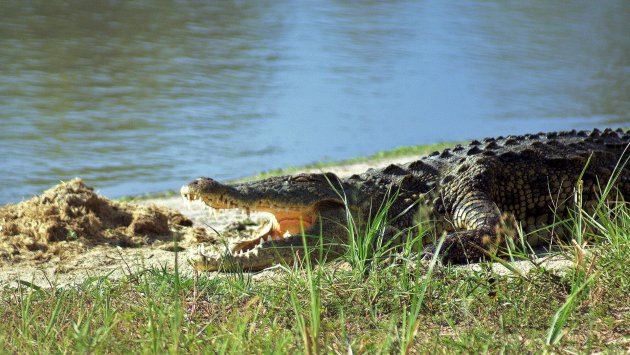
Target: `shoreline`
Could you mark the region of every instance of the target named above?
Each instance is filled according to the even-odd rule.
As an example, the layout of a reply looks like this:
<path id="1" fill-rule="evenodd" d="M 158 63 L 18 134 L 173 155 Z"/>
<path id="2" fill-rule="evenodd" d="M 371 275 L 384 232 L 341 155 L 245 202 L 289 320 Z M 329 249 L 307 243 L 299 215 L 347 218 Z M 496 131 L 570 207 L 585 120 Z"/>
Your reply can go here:
<path id="1" fill-rule="evenodd" d="M 273 176 L 302 173 L 327 171 L 332 172 L 342 177 L 363 173 L 370 168 L 381 168 L 391 164 L 401 164 L 413 161 L 434 151 L 438 151 L 459 144 L 466 144 L 466 142 L 440 142 L 442 143 L 408 146 L 403 146 L 381 151 L 371 155 L 363 157 L 357 157 L 344 160 L 334 161 L 325 161 L 312 163 L 301 166 L 293 166 L 265 171 L 246 177 L 224 181 L 227 183 L 234 183 L 261 179 Z M 114 200 L 136 202 L 150 200 L 163 200 L 179 196 L 179 190 L 167 190 L 150 193 L 114 198 Z M 199 176 L 190 176 L 191 181 Z"/>

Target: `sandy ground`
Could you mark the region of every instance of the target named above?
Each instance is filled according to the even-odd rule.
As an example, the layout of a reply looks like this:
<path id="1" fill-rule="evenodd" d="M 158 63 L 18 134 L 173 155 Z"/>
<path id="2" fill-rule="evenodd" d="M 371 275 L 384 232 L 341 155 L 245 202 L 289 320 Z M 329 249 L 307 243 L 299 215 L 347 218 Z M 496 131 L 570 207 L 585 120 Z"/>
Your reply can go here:
<path id="1" fill-rule="evenodd" d="M 185 261 L 188 252 L 196 247 L 196 240 L 181 242 L 182 251 L 177 253 L 173 252 L 173 243 L 157 246 L 121 247 L 106 245 L 97 245 L 70 257 L 54 257 L 43 262 L 6 265 L 0 265 L 0 286 L 6 285 L 13 286 L 26 282 L 43 287 L 61 286 L 79 284 L 96 277 L 106 276 L 112 278 L 118 278 L 136 273 L 151 267 L 162 267 L 172 270 L 177 258 L 180 272 L 185 275 L 192 275 L 192 270 Z M 209 210 L 200 205 L 191 204 L 179 197 L 149 199 L 136 202 L 141 205 L 149 205 L 153 204 L 176 210 L 193 221 L 193 227 L 204 227 L 210 236 L 223 232 L 231 223 L 243 219 L 244 215 L 238 211 L 225 211 L 218 215 L 210 215 Z M 417 158 L 412 156 L 386 160 L 382 160 L 335 167 L 326 168 L 326 171 L 331 171 L 343 177 L 363 172 L 369 168 L 380 168 L 392 163 L 404 163 Z M 571 266 L 570 261 L 557 259 L 543 259 L 536 261 L 545 263 L 548 268 L 561 269 Z M 279 271 L 278 267 L 255 274 L 253 279 L 266 278 L 276 275 Z M 526 273 L 535 264 L 530 262 L 517 262 L 516 267 Z M 497 263 L 494 268 L 501 273 L 508 273 L 509 271 Z M 465 268 L 479 269 L 479 265 L 470 265 Z M 255 221 L 260 215 L 252 214 L 251 219 Z M 349 267 L 338 263 L 334 267 Z M 211 273 L 217 277 L 221 274 Z"/>

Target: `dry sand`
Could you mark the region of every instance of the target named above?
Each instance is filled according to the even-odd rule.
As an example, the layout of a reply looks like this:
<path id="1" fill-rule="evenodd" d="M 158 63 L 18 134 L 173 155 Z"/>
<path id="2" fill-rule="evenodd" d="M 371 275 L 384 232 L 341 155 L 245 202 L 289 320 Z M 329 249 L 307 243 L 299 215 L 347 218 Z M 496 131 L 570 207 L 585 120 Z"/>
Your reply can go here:
<path id="1" fill-rule="evenodd" d="M 230 237 L 240 234 L 245 234 L 256 226 L 246 228 L 237 222 L 245 217 L 240 211 L 226 211 L 211 217 L 209 210 L 198 204 L 190 204 L 179 197 L 149 199 L 133 202 L 116 202 L 97 194 L 78 178 L 54 187 L 34 198 L 17 204 L 0 207 L 0 286 L 7 285 L 15 286 L 18 282 L 26 282 L 45 287 L 79 284 L 92 277 L 105 276 L 117 278 L 157 266 L 173 269 L 177 254 L 180 272 L 188 275 L 193 272 L 185 262 L 187 251 L 195 248 L 197 244 L 216 245 L 222 243 L 217 234 Z M 403 163 L 414 160 L 415 156 L 406 157 L 325 168 L 343 177 L 363 172 L 369 168 L 383 167 L 392 163 Z M 567 260 L 542 260 L 551 268 L 564 268 L 571 265 Z M 518 262 L 517 267 L 525 272 L 534 265 L 529 262 Z M 267 278 L 278 271 L 274 269 L 257 274 L 256 278 Z M 502 273 L 509 272 L 502 266 L 497 264 L 495 268 Z M 263 215 L 252 214 L 251 219 L 255 221 Z M 467 268 L 479 268 L 477 264 Z"/>

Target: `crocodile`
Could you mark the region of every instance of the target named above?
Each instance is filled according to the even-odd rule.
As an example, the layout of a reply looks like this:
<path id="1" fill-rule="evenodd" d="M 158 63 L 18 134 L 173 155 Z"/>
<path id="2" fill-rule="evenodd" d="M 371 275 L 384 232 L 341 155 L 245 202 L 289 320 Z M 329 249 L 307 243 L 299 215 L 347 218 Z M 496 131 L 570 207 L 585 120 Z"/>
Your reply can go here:
<path id="1" fill-rule="evenodd" d="M 630 195 L 630 164 L 626 164 L 630 153 L 630 130 L 595 129 L 590 131 L 569 131 L 503 136 L 479 140 L 434 152 L 415 161 L 401 165 L 393 164 L 381 169 L 370 169 L 363 173 L 341 178 L 330 172 L 277 176 L 255 181 L 232 184 L 224 184 L 204 176 L 182 187 L 180 192 L 187 200 L 200 200 L 215 209 L 239 208 L 247 212 L 254 211 L 269 212 L 270 222 L 250 239 L 237 243 L 223 253 L 210 253 L 201 247 L 188 259 L 194 268 L 208 271 L 232 269 L 261 270 L 275 264 L 290 264 L 304 257 L 305 249 L 313 259 L 341 255 L 349 243 L 349 223 L 360 230 L 365 228 L 386 203 L 388 226 L 381 231 L 382 239 L 397 242 L 416 227 L 421 214 L 435 222 L 435 235 L 443 235 L 443 241 L 439 254 L 444 262 L 463 263 L 478 261 L 492 255 L 500 255 L 515 236 L 508 230 L 516 226 L 527 232 L 535 231 L 569 215 L 578 199 L 581 205 L 591 209 L 601 197 L 603 187 L 611 181 L 615 187 L 609 193 L 611 199 L 625 201 Z M 539 233 L 531 233 L 533 237 L 526 240 L 533 246 L 548 243 L 548 238 L 541 238 Z M 426 245 L 423 252 L 429 256 L 437 250 L 435 241 Z"/>

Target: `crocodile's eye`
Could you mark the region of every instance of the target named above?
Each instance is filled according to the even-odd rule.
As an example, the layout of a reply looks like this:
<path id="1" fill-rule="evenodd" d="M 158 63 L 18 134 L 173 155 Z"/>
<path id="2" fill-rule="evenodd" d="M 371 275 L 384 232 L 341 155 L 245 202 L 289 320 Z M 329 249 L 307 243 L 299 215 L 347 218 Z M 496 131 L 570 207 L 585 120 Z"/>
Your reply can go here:
<path id="1" fill-rule="evenodd" d="M 330 182 L 339 181 L 335 174 L 331 173 L 319 174 L 310 174 L 304 173 L 306 174 L 301 174 L 293 176 L 290 176 L 288 180 L 289 182 L 306 183 L 310 182 L 315 183 L 322 183 L 322 182 L 326 183 Z"/>
<path id="2" fill-rule="evenodd" d="M 305 175 L 299 175 L 295 176 L 291 176 L 289 179 L 290 182 L 311 182 L 315 180 L 311 176 Z"/>

